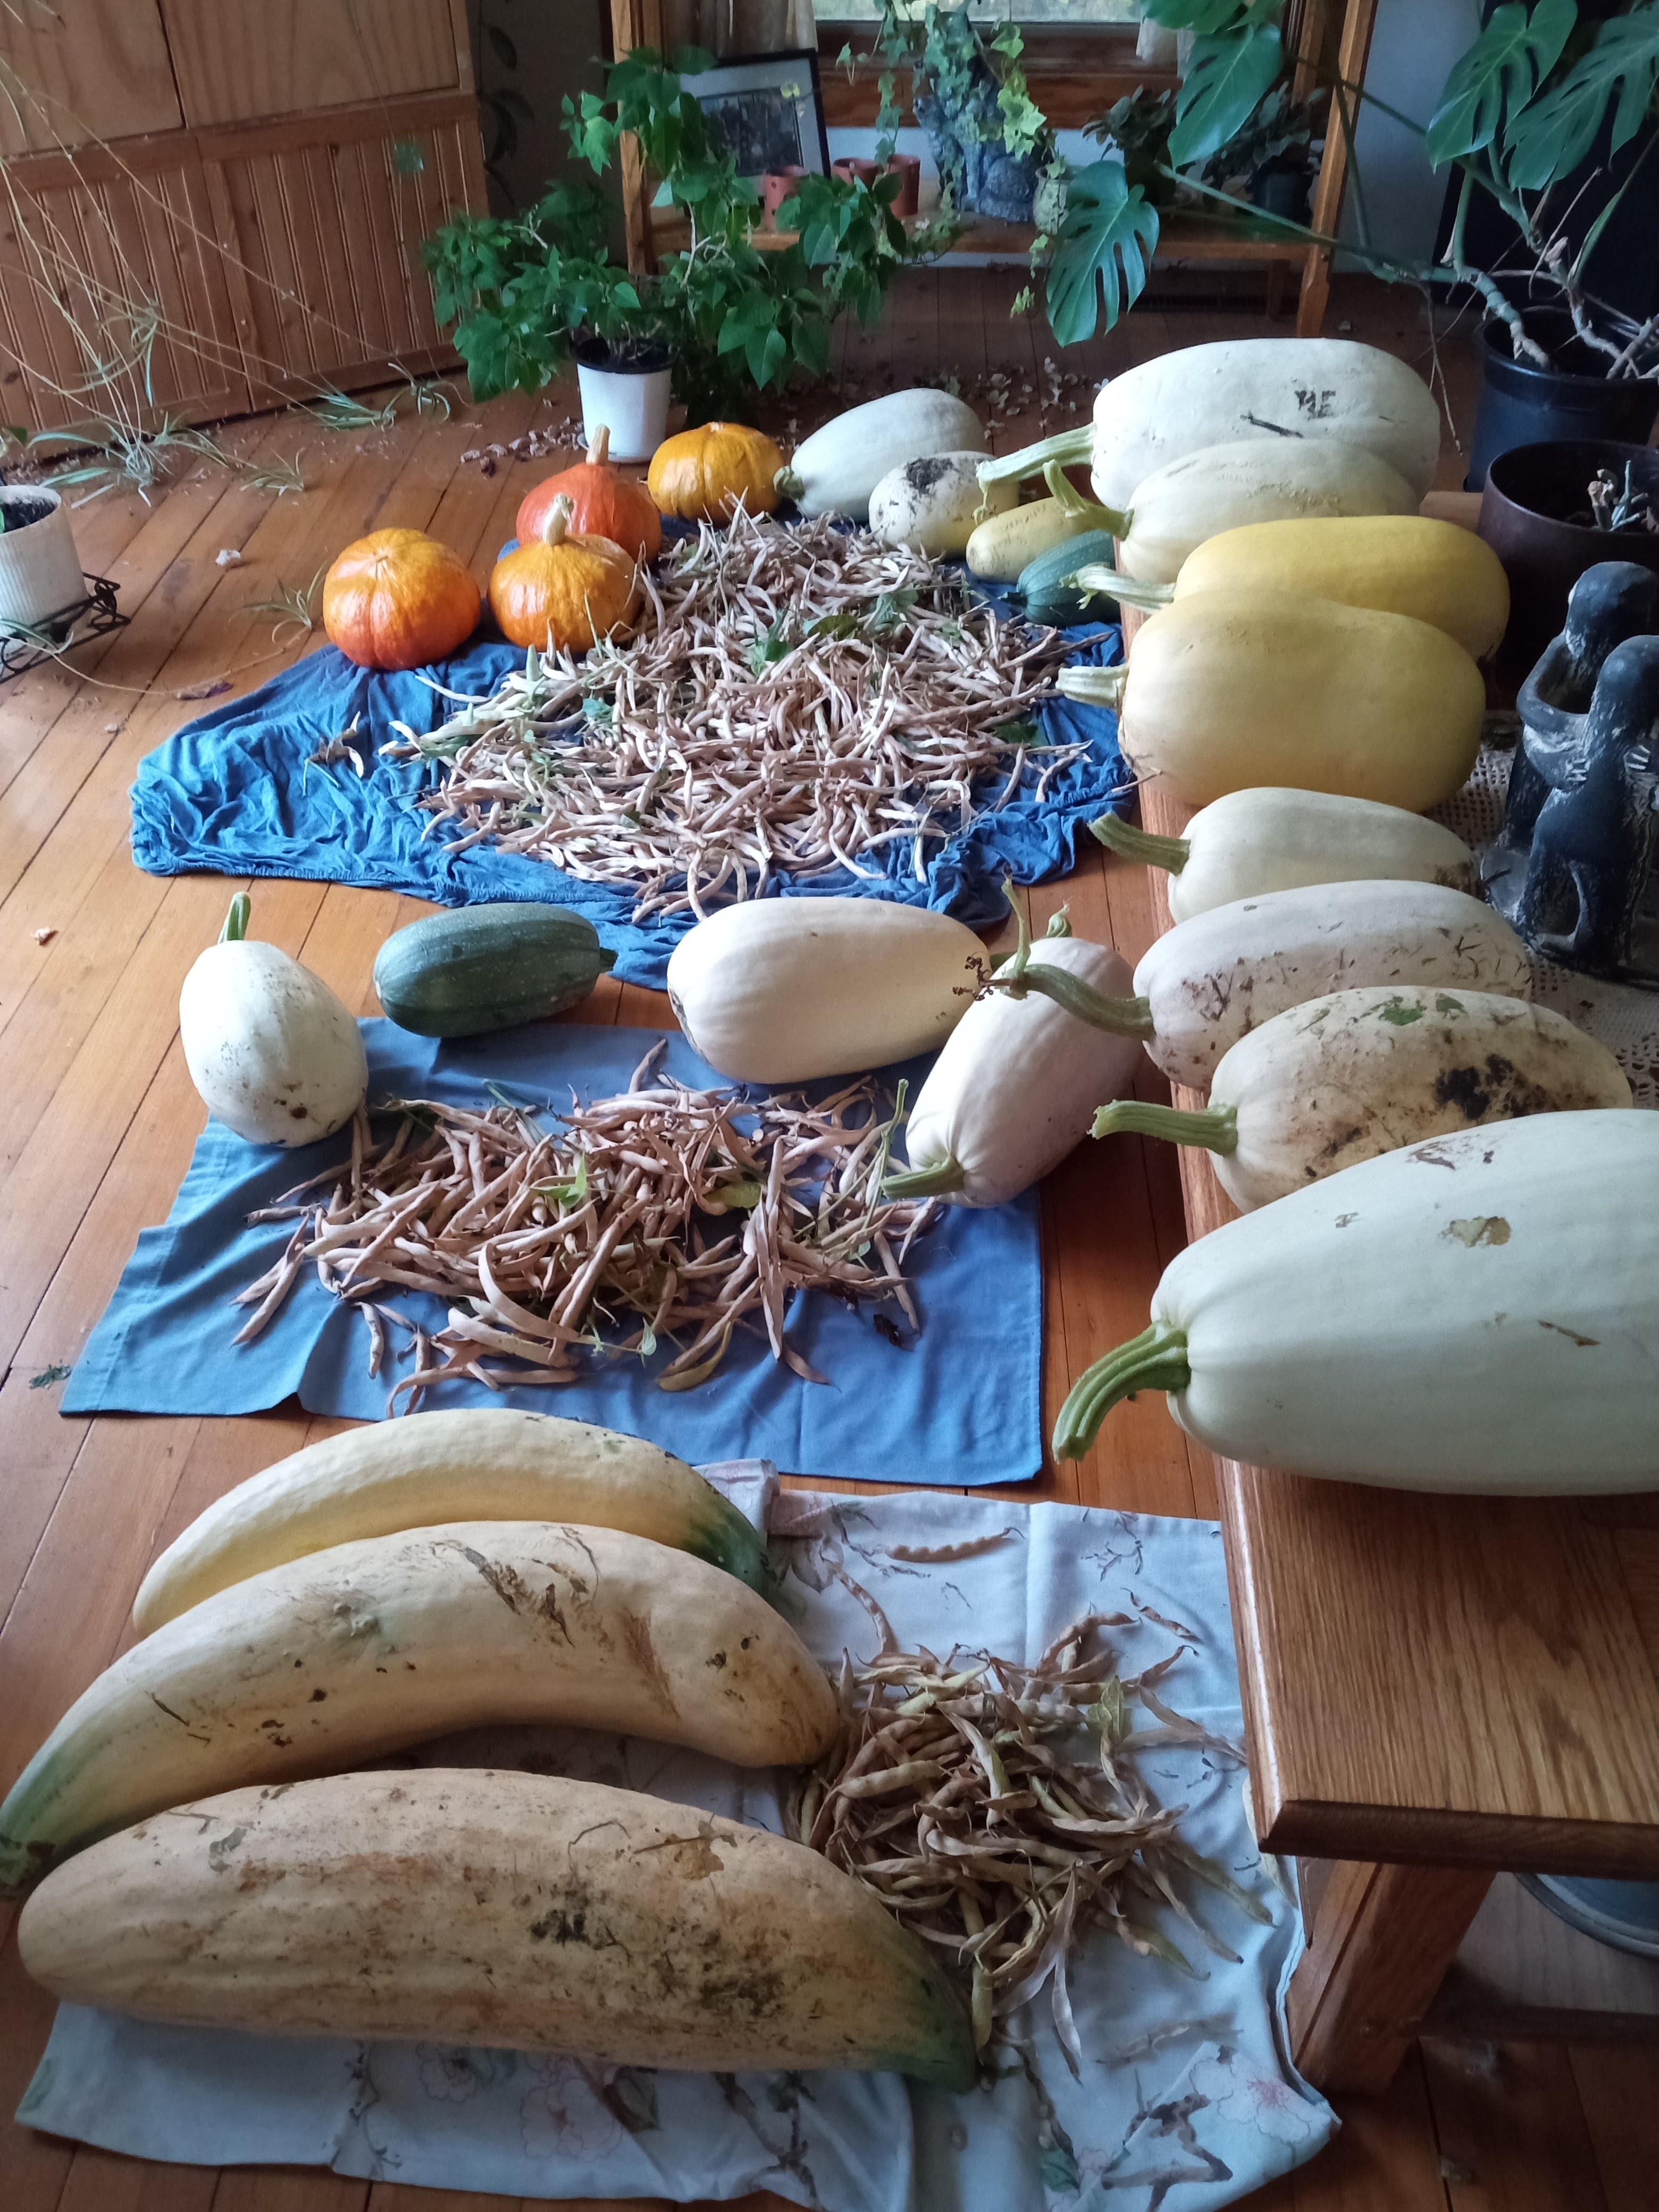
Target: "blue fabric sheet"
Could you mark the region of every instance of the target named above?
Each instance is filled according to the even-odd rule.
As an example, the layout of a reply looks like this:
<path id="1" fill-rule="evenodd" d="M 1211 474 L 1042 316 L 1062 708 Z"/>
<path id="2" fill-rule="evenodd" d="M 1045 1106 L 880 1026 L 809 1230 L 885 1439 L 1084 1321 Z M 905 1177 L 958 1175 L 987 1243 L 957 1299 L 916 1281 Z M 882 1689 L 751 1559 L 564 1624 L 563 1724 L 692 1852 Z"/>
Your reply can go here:
<path id="1" fill-rule="evenodd" d="M 695 919 L 689 913 L 634 924 L 627 889 L 580 882 L 547 862 L 477 844 L 459 854 L 444 850 L 447 831 L 415 802 L 441 779 L 441 763 L 380 759 L 393 719 L 426 735 L 458 708 L 417 674 L 374 674 L 357 667 L 331 645 L 307 657 L 255 692 L 188 724 L 143 761 L 132 794 L 132 852 L 139 866 L 157 876 L 197 872 L 305 878 L 396 890 L 449 906 L 521 899 L 557 902 L 586 915 L 617 957 L 620 980 L 661 988 L 672 947 Z M 1054 779 L 1041 807 L 1026 799 L 982 817 L 933 853 L 925 884 L 915 879 L 908 845 L 862 862 L 886 872 L 873 880 L 839 870 L 799 883 L 779 878 L 783 895 L 874 896 L 946 911 L 974 928 L 993 925 L 1005 915 L 1004 878 L 1030 884 L 1071 868 L 1085 823 L 1122 799 L 1130 780 L 1118 750 L 1115 714 L 1056 697 L 1036 714 L 1046 742 L 1088 742 L 1090 752 Z M 450 690 L 484 695 L 522 658 L 513 646 L 482 641 L 423 673 Z M 1094 624 L 1067 631 L 1077 662 L 1109 665 L 1119 657 L 1121 630 Z M 361 715 L 362 779 L 347 763 L 313 766 L 307 756 Z M 1006 618 L 1012 607 L 988 594 Z"/>
<path id="2" fill-rule="evenodd" d="M 875 1331 L 872 1316 L 822 1297 L 796 1297 L 788 1311 L 788 1339 L 830 1382 L 807 1384 L 772 1358 L 762 1332 L 742 1330 L 714 1380 L 687 1393 L 663 1393 L 653 1377 L 672 1355 L 596 1358 L 591 1382 L 494 1394 L 471 1382 L 446 1384 L 429 1404 L 517 1404 L 641 1433 L 694 1463 L 755 1456 L 793 1473 L 968 1486 L 1030 1478 L 1041 1468 L 1041 1272 L 1036 1197 L 1030 1194 L 1011 1206 L 980 1212 L 955 1208 L 912 1248 L 907 1268 L 924 1326 L 896 1348 Z M 385 1417 L 391 1378 L 368 1377 L 367 1324 L 307 1272 L 265 1333 L 246 1347 L 230 1341 L 246 1313 L 230 1301 L 281 1255 L 292 1224 L 247 1226 L 246 1214 L 349 1153 L 347 1134 L 292 1152 L 252 1146 L 210 1121 L 166 1225 L 146 1230 L 67 1387 L 64 1412 L 228 1415 L 268 1409 L 295 1392 L 310 1412 L 361 1419 Z M 622 1091 L 656 1033 L 547 1023 L 498 1036 L 442 1042 L 368 1021 L 370 1097 L 412 1097 L 476 1104 L 489 1082 L 536 1108 Z M 666 1071 L 695 1085 L 722 1081 L 677 1034 L 669 1039 Z M 443 1324 L 443 1303 L 418 1294 L 391 1293 L 386 1302 L 434 1329 Z M 926 1062 L 888 1072 L 909 1076 L 913 1097 Z"/>

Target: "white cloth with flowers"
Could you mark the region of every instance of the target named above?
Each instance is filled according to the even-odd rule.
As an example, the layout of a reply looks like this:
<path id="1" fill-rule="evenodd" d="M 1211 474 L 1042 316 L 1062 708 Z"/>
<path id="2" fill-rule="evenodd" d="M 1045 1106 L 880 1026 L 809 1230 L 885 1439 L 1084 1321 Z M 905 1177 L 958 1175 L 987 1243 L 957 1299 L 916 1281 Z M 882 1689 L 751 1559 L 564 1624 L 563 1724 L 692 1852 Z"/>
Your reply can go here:
<path id="1" fill-rule="evenodd" d="M 758 2188 L 828 2212 L 1203 2212 L 1241 2198 L 1320 2149 L 1337 2124 L 1328 2106 L 1297 2077 L 1284 2050 L 1282 1994 L 1300 1948 L 1299 1917 L 1249 1830 L 1242 1765 L 1209 1747 L 1160 1742 L 1134 1755 L 1156 1801 L 1188 1808 L 1182 1838 L 1230 1871 L 1268 1912 L 1260 1923 L 1220 1892 L 1193 1887 L 1188 1900 L 1237 1963 L 1206 1950 L 1171 1912 L 1161 1924 L 1192 1962 L 1193 1977 L 1095 1930 L 1073 1958 L 1069 1990 L 1084 2062 L 1073 2080 L 1043 1995 L 1025 2008 L 990 2085 L 956 2096 L 875 2073 L 697 2075 L 611 2067 L 547 2054 L 270 2037 L 161 2027 L 64 2005 L 19 2117 L 42 2130 L 152 2159 L 212 2165 L 267 2161 L 325 2165 L 343 2174 L 529 2197 L 734 2199 Z M 1135 1626 L 1108 1630 L 1126 1676 L 1179 1653 L 1158 1683 L 1158 1698 L 1213 1736 L 1236 1741 L 1243 1728 L 1222 1547 L 1216 1525 L 1049 1504 L 1027 1508 L 936 1492 L 858 1497 L 780 1492 L 769 1466 L 750 1462 L 710 1471 L 771 1537 L 787 1610 L 820 1659 L 872 1656 L 880 1639 L 854 1583 L 882 1608 L 903 1648 L 983 1650 L 1030 1662 L 1085 1613 L 1124 1613 Z M 776 1830 L 783 1825 L 777 1780 L 643 1741 L 550 1729 L 479 1731 L 422 1748 L 418 1764 L 517 1765 L 632 1787 Z M 893 1555 L 992 1540 L 968 1557 L 923 1564 Z"/>

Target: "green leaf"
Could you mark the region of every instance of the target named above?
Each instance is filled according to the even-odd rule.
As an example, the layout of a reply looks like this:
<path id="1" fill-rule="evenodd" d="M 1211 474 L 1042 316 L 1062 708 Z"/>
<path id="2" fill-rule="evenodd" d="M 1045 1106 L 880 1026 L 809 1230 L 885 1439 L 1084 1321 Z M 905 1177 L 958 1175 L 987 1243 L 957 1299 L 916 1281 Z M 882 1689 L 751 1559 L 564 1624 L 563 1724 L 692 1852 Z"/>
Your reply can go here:
<path id="1" fill-rule="evenodd" d="M 1082 168 L 1071 179 L 1066 216 L 1058 234 L 1047 281 L 1047 305 L 1055 338 L 1062 346 L 1081 342 L 1094 335 L 1097 322 L 1097 284 L 1104 301 L 1107 327 L 1110 329 L 1145 289 L 1148 267 L 1159 235 L 1158 216 L 1139 187 L 1129 187 L 1120 163 L 1104 161 Z"/>
<path id="2" fill-rule="evenodd" d="M 1274 24 L 1257 23 L 1233 33 L 1200 35 L 1194 43 L 1190 64 L 1176 101 L 1176 123 L 1169 143 L 1170 163 L 1179 169 L 1216 153 L 1243 125 L 1279 76 L 1284 61 L 1279 32 Z"/>
<path id="3" fill-rule="evenodd" d="M 773 380 L 781 383 L 788 357 L 788 346 L 781 333 L 775 328 L 763 333 L 757 332 L 749 339 L 745 348 L 745 356 L 756 385 L 763 388 Z"/>
<path id="4" fill-rule="evenodd" d="M 1449 72 L 1438 105 L 1428 124 L 1425 143 L 1432 163 L 1437 168 L 1453 158 L 1485 149 L 1495 140 L 1506 100 L 1512 123 L 1558 60 L 1577 20 L 1577 0 L 1541 0 L 1530 10 L 1518 0 L 1505 0 Z"/>
<path id="5" fill-rule="evenodd" d="M 1595 41 L 1558 84 L 1510 120 L 1505 133 L 1505 164 L 1511 184 L 1521 189 L 1539 190 L 1572 173 L 1590 151 L 1615 88 L 1618 94 L 1609 149 L 1616 154 L 1638 131 L 1659 81 L 1659 0 L 1648 3 L 1602 24 Z"/>

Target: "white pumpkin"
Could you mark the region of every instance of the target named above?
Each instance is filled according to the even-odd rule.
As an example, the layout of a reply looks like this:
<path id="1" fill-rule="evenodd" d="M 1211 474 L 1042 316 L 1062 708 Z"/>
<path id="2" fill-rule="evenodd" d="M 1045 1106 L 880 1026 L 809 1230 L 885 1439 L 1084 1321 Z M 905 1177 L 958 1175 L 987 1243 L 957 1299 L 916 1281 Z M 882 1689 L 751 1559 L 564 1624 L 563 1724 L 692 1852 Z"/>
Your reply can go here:
<path id="1" fill-rule="evenodd" d="M 200 955 L 185 981 L 179 1000 L 180 1037 L 192 1081 L 210 1113 L 249 1142 L 294 1148 L 329 1136 L 346 1124 L 366 1099 L 368 1061 L 359 1026 L 345 1006 L 321 980 L 276 945 L 245 939 L 250 901 L 243 894 L 234 901 L 222 939 Z"/>
<path id="2" fill-rule="evenodd" d="M 979 451 L 957 451 L 913 460 L 888 472 L 869 495 L 869 526 L 873 535 L 885 545 L 910 546 L 933 557 L 963 555 L 985 508 L 994 515 L 1013 508 L 1018 497 L 1016 483 L 998 483 L 981 489 L 978 471 L 984 455 Z"/>

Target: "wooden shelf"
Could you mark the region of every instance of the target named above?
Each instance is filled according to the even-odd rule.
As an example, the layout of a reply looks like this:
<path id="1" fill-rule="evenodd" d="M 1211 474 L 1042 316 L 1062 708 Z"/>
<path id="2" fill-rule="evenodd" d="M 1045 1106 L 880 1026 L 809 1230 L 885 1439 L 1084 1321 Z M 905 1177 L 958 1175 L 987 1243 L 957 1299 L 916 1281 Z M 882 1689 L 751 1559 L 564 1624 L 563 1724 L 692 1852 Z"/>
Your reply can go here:
<path id="1" fill-rule="evenodd" d="M 1177 212 L 1163 218 L 1155 261 L 1224 260 L 1249 263 L 1302 264 L 1309 250 L 1304 242 L 1287 238 L 1264 222 L 1245 233 L 1200 214 Z M 1036 234 L 1036 226 L 972 216 L 964 218 L 957 239 L 937 260 L 936 265 L 990 256 L 1009 260 L 1025 259 Z M 653 210 L 653 239 L 659 254 L 685 251 L 690 244 L 690 223 L 665 210 Z M 799 242 L 799 232 L 768 231 L 757 228 L 750 241 L 760 251 L 781 251 Z M 926 218 L 911 219 L 912 229 Z"/>

